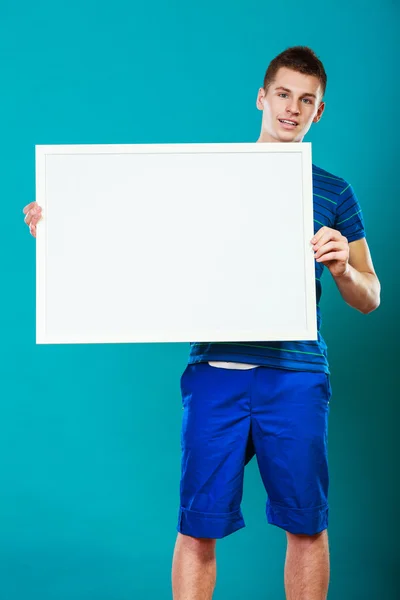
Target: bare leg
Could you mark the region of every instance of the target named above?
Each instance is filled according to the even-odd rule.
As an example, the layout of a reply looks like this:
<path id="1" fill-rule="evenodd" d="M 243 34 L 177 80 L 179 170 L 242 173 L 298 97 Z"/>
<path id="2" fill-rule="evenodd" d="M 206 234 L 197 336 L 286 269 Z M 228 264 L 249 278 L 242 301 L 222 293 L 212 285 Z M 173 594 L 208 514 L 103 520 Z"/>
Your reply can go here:
<path id="1" fill-rule="evenodd" d="M 173 600 L 211 600 L 215 586 L 216 578 L 216 540 L 201 538 L 195 538 L 178 533 L 174 553 L 172 571 Z"/>
<path id="2" fill-rule="evenodd" d="M 326 600 L 328 591 L 330 570 L 329 561 L 329 551 L 327 530 L 313 536 L 301 535 L 294 535 L 287 532 L 287 542 L 288 540 L 285 568 L 285 587 L 287 600 Z"/>

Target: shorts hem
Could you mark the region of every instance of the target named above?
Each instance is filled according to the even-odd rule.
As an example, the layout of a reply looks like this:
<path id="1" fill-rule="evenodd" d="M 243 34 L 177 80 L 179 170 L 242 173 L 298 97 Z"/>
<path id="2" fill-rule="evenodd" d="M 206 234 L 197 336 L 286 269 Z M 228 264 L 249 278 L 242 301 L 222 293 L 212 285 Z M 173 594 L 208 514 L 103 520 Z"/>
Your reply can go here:
<path id="1" fill-rule="evenodd" d="M 221 539 L 245 527 L 243 516 L 240 509 L 229 513 L 209 513 L 194 511 L 180 507 L 179 512 L 177 531 L 185 535 L 198 538 Z"/>
<path id="2" fill-rule="evenodd" d="M 329 507 L 328 503 L 315 507 L 302 509 L 288 507 L 268 501 L 266 511 L 268 523 L 276 526 L 292 534 L 315 535 L 323 531 L 328 528 Z"/>

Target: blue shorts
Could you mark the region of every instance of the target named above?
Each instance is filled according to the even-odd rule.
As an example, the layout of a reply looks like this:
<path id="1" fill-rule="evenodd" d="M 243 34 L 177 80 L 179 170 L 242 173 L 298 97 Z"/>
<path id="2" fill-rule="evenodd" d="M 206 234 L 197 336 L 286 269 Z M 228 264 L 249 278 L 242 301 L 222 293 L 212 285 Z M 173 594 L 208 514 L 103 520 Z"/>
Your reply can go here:
<path id="1" fill-rule="evenodd" d="M 328 527 L 328 484 L 327 439 L 329 404 L 331 393 L 329 377 L 326 373 L 283 370 L 262 366 L 247 370 L 227 369 L 210 366 L 207 362 L 187 366 L 181 378 L 183 413 L 181 440 L 182 454 L 178 532 L 198 538 L 222 538 L 245 526 L 240 506 L 242 502 L 244 467 L 255 454 L 268 497 L 266 511 L 268 522 L 294 534 L 314 535 Z"/>

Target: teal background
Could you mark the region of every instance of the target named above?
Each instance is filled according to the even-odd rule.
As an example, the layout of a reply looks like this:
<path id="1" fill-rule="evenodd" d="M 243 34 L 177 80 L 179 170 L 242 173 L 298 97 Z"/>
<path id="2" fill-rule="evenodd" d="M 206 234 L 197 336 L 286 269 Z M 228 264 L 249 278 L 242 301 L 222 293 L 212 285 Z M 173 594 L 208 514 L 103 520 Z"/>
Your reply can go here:
<path id="1" fill-rule="evenodd" d="M 0 155 L 2 210 L 1 261 L 3 286 L 1 298 L 0 541 L 1 600 L 161 600 L 170 598 L 170 569 L 178 507 L 181 414 L 179 379 L 188 355 L 188 344 L 132 345 L 35 346 L 35 243 L 23 221 L 22 207 L 35 198 L 34 144 L 214 142 L 246 142 L 258 139 L 261 114 L 255 109 L 255 98 L 269 61 L 288 45 L 309 44 L 323 60 L 328 74 L 327 108 L 323 118 L 306 139 L 313 142 L 314 163 L 351 181 L 363 207 L 371 252 L 382 283 L 382 306 L 368 317 L 346 307 L 327 272 L 324 276 L 324 333 L 330 348 L 333 393 L 330 422 L 331 511 L 330 526 L 332 573 L 330 600 L 398 599 L 397 485 L 397 425 L 399 417 L 397 384 L 398 290 L 397 232 L 398 228 L 398 99 L 397 30 L 400 4 L 393 1 L 278 2 L 217 0 L 163 2 L 58 0 L 0 1 L 1 146 Z M 246 471 L 243 506 L 247 527 L 219 543 L 216 600 L 283 599 L 284 533 L 264 522 L 265 495 L 254 460 Z M 107 217 L 104 213 L 104 232 L 107 236 Z"/>

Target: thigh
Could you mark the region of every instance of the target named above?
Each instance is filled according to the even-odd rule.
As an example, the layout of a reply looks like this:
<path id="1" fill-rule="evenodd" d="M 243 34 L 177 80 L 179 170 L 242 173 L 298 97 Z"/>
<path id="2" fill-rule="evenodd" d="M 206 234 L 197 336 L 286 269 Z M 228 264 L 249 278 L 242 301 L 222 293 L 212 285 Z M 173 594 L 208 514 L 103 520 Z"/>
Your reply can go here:
<path id="1" fill-rule="evenodd" d="M 327 504 L 329 478 L 328 473 L 327 444 L 330 389 L 328 376 L 324 373 L 287 371 L 275 369 L 261 369 L 259 373 L 253 396 L 252 417 L 253 440 L 261 473 L 270 503 L 295 509 L 313 509 Z"/>
<path id="2" fill-rule="evenodd" d="M 181 380 L 183 412 L 181 440 L 182 452 L 181 507 L 206 513 L 229 513 L 238 509 L 242 498 L 243 476 L 250 425 L 250 402 L 249 391 L 251 384 L 251 372 L 217 368 L 204 363 L 187 366 Z"/>

